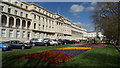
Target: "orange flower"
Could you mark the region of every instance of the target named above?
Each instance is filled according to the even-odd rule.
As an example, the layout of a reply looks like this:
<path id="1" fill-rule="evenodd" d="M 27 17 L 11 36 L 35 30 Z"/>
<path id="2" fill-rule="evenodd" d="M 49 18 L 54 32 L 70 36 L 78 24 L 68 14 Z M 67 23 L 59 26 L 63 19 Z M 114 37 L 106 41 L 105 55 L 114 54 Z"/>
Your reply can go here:
<path id="1" fill-rule="evenodd" d="M 91 49 L 91 47 L 66 47 L 64 48 L 57 48 L 61 50 L 68 49 Z"/>

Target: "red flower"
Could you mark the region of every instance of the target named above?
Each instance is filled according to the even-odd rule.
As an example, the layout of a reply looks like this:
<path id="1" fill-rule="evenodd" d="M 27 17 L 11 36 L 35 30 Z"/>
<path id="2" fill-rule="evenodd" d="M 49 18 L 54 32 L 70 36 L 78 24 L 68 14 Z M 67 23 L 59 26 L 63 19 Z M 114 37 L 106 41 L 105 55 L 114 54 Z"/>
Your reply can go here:
<path id="1" fill-rule="evenodd" d="M 51 64 L 57 65 L 67 61 L 73 57 L 71 56 L 69 56 L 61 52 L 56 52 L 58 51 L 49 50 L 51 51 L 46 51 L 38 53 L 30 54 L 29 54 L 25 56 L 22 56 L 19 58 L 24 59 L 32 59 L 39 60 L 45 62 L 47 62 Z"/>

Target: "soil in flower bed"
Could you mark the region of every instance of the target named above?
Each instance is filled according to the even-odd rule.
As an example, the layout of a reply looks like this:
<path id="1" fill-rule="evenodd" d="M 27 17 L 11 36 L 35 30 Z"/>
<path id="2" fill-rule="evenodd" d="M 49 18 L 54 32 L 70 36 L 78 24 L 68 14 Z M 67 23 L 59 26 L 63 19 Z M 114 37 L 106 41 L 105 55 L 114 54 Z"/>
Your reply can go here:
<path id="1" fill-rule="evenodd" d="M 84 52 L 90 50 L 88 49 L 71 49 L 67 50 L 54 50 L 60 52 L 61 52 L 70 56 L 75 56 L 80 54 Z"/>
<path id="2" fill-rule="evenodd" d="M 20 56 L 21 59 L 33 59 L 38 60 L 49 63 L 49 64 L 58 65 L 67 61 L 73 57 L 68 55 L 67 55 L 61 52 L 56 51 L 52 50 L 48 51 L 46 51 L 32 54 L 29 54 L 24 56 Z"/>

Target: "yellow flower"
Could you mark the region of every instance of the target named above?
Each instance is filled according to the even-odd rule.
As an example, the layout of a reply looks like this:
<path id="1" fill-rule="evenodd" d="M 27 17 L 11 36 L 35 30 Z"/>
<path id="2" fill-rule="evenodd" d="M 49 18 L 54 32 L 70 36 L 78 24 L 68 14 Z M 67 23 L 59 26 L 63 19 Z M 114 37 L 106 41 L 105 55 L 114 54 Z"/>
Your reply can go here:
<path id="1" fill-rule="evenodd" d="M 64 48 L 57 48 L 61 50 L 68 49 L 92 49 L 89 47 L 66 47 Z"/>

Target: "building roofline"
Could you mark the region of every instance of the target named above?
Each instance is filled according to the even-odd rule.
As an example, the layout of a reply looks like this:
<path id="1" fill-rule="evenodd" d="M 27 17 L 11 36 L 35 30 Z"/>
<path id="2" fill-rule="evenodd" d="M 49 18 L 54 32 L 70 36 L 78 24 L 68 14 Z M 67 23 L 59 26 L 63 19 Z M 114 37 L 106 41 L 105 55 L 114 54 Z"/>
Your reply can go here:
<path id="1" fill-rule="evenodd" d="M 87 33 L 95 32 L 97 31 L 87 31 Z M 99 30 L 98 32 L 100 32 Z"/>
<path id="2" fill-rule="evenodd" d="M 38 5 L 34 3 L 30 3 L 30 5 L 33 5 L 42 9 L 53 14 L 54 14 L 54 13 Z"/>
<path id="3" fill-rule="evenodd" d="M 23 1 L 19 1 L 27 5 L 29 5 L 31 4 Z"/>

